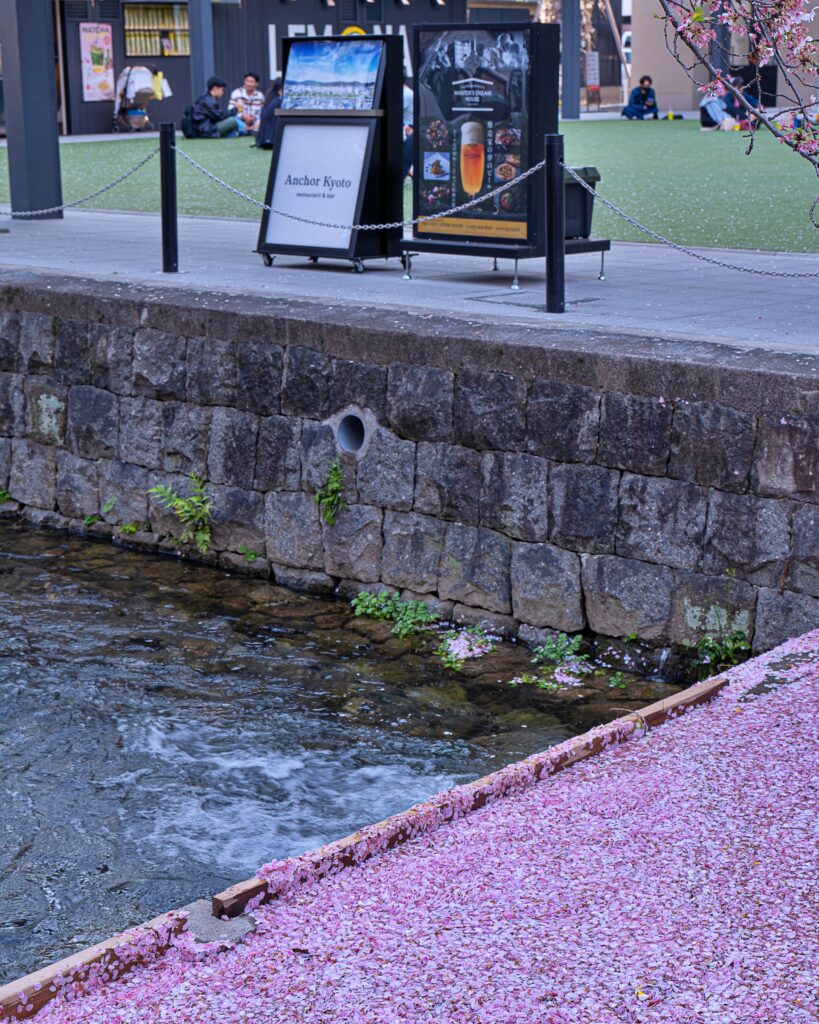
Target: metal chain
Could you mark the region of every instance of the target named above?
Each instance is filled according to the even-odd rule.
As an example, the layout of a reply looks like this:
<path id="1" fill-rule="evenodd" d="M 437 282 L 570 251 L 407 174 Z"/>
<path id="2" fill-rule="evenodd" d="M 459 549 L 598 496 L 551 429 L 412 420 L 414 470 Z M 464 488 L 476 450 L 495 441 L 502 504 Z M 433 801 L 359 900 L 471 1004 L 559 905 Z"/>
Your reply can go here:
<path id="1" fill-rule="evenodd" d="M 638 230 L 666 245 L 678 251 L 709 264 L 720 267 L 747 273 L 780 278 L 809 279 L 819 278 L 819 273 L 814 273 L 771 271 L 736 265 L 711 257 L 670 240 L 641 224 L 632 217 L 621 210 L 591 187 L 570 167 L 564 164 L 564 170 L 590 194 L 598 199 L 602 204 Z M 811 215 L 819 200 L 819 196 L 811 209 Z"/>
<path id="2" fill-rule="evenodd" d="M 179 147 L 175 146 L 176 151 L 191 165 L 222 188 L 257 207 L 288 219 L 299 222 L 331 229 L 341 230 L 378 231 L 407 227 L 451 216 L 478 205 L 500 193 L 519 184 L 526 179 L 544 168 L 545 160 L 540 161 L 511 181 L 501 185 L 489 192 L 449 210 L 412 219 L 378 224 L 339 224 L 319 221 L 278 210 L 246 194 L 225 182 L 197 162 Z"/>
<path id="3" fill-rule="evenodd" d="M 155 147 L 145 158 L 125 172 L 112 182 L 100 188 L 83 198 L 52 207 L 34 211 L 10 212 L 0 211 L 0 215 L 16 219 L 21 218 L 32 218 L 58 212 L 81 205 L 114 188 L 138 171 L 159 153 L 159 147 Z"/>

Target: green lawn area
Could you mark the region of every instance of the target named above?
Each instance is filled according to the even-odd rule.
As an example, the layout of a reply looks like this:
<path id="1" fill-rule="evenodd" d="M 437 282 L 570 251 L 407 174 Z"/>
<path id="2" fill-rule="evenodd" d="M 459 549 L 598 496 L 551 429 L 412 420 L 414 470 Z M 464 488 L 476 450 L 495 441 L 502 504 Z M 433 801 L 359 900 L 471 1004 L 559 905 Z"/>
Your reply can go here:
<path id="1" fill-rule="evenodd" d="M 740 133 L 701 133 L 693 120 L 673 122 L 643 122 L 605 121 L 564 124 L 567 158 L 574 165 L 596 165 L 602 174 L 600 191 L 632 216 L 675 241 L 690 245 L 819 252 L 819 232 L 809 223 L 808 210 L 817 193 L 817 178 L 807 163 L 768 137 L 759 136 L 751 156 L 745 156 L 745 141 Z M 152 140 L 135 138 L 111 143 L 72 143 L 61 146 L 65 198 L 71 199 L 84 195 L 122 173 L 157 143 Z M 262 200 L 269 163 L 269 153 L 252 148 L 245 139 L 215 141 L 182 141 L 183 148 L 211 171 L 238 188 Z M 179 166 L 180 213 L 257 219 L 257 210 L 213 184 L 181 160 Z M 155 160 L 122 185 L 92 203 L 95 208 L 157 212 L 159 163 Z M 622 240 L 649 240 L 630 226 L 598 205 L 594 217 L 594 234 Z M 0 150 L 0 202 L 8 202 L 6 150 Z"/>

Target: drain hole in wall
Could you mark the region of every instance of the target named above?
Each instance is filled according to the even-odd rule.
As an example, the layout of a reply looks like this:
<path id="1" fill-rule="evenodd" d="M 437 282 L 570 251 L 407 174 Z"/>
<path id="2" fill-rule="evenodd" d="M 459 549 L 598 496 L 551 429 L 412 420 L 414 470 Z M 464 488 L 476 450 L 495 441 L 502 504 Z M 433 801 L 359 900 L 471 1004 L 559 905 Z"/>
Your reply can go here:
<path id="1" fill-rule="evenodd" d="M 342 451 L 352 453 L 359 451 L 363 446 L 365 439 L 365 427 L 361 418 L 353 414 L 348 414 L 340 421 L 337 432 L 337 442 Z"/>

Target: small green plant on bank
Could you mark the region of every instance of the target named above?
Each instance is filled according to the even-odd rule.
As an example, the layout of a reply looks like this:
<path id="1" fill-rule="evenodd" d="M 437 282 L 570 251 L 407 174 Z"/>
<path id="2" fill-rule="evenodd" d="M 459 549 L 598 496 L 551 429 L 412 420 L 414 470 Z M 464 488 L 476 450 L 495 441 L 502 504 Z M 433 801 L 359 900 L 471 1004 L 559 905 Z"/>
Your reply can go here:
<path id="1" fill-rule="evenodd" d="M 149 489 L 147 493 L 157 498 L 161 505 L 176 516 L 185 528 L 176 543 L 180 544 L 193 543 L 202 555 L 208 552 L 212 544 L 211 522 L 212 508 L 212 500 L 206 490 L 206 482 L 196 474 L 190 474 L 189 479 L 193 486 L 192 494 L 187 497 L 180 496 L 170 485 L 157 485 Z"/>
<path id="2" fill-rule="evenodd" d="M 402 601 L 396 594 L 384 591 L 377 593 L 361 592 L 352 599 L 351 604 L 356 617 L 365 616 L 378 620 L 393 621 L 391 632 L 397 637 L 403 638 L 417 634 L 426 630 L 435 622 L 436 617 L 425 603 L 419 600 Z"/>
<path id="3" fill-rule="evenodd" d="M 4 489 L 0 489 L 0 504 L 5 504 L 11 500 L 11 496 L 8 490 Z"/>
<path id="4" fill-rule="evenodd" d="M 623 677 L 623 672 L 617 671 L 610 677 L 608 685 L 609 689 L 627 689 L 627 684 Z"/>
<path id="5" fill-rule="evenodd" d="M 110 497 L 102 506 L 102 513 L 107 514 L 113 510 L 117 504 L 117 497 Z"/>
<path id="6" fill-rule="evenodd" d="M 636 642 L 638 638 L 637 633 L 633 632 L 623 637 L 623 643 L 632 643 Z"/>
<path id="7" fill-rule="evenodd" d="M 245 559 L 248 564 L 253 564 L 257 559 L 261 557 L 260 553 L 250 548 L 247 545 L 243 544 L 238 547 L 238 553 L 244 556 Z"/>
<path id="8" fill-rule="evenodd" d="M 520 675 L 515 677 L 509 681 L 509 685 L 514 687 L 522 685 L 531 685 L 548 692 L 554 692 L 560 688 L 559 684 L 553 680 L 547 679 L 539 675 L 524 672 Z"/>
<path id="9" fill-rule="evenodd" d="M 698 680 L 703 680 L 714 674 L 739 664 L 747 658 L 751 646 L 744 631 L 738 630 L 728 631 L 722 623 L 717 632 L 705 634 L 695 644 L 686 644 L 693 652 L 691 667 L 696 672 Z"/>
<path id="10" fill-rule="evenodd" d="M 86 528 L 90 528 L 100 521 L 100 516 L 97 514 L 91 514 L 83 517 L 82 523 Z"/>
<path id="11" fill-rule="evenodd" d="M 129 535 L 135 534 L 139 529 L 138 524 L 131 522 L 123 524 L 119 527 L 119 530 L 122 534 Z"/>
<path id="12" fill-rule="evenodd" d="M 343 508 L 347 507 L 347 503 L 342 497 L 344 486 L 342 467 L 338 460 L 334 459 L 328 465 L 327 478 L 325 484 L 317 490 L 313 497 L 314 502 L 318 505 L 321 517 L 324 522 L 331 526 L 335 524 L 336 517 Z"/>
<path id="13" fill-rule="evenodd" d="M 572 637 L 564 633 L 557 633 L 546 639 L 544 643 L 533 649 L 532 665 L 550 665 L 559 666 L 571 662 L 582 662 L 587 660 L 587 655 L 579 652 L 583 637 L 579 633 Z"/>

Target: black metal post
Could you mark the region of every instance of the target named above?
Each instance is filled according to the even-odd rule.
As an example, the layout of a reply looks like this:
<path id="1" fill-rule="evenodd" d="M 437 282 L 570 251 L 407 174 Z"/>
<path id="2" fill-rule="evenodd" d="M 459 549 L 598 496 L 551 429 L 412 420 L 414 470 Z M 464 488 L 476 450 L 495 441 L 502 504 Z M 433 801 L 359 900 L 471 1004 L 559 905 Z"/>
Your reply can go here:
<path id="1" fill-rule="evenodd" d="M 175 142 L 175 123 L 160 123 L 160 165 L 163 273 L 178 273 L 178 233 L 177 210 L 177 188 Z"/>
<path id="2" fill-rule="evenodd" d="M 565 192 L 563 162 L 564 146 L 563 136 L 559 134 L 546 134 L 545 139 L 545 169 L 546 269 L 546 309 L 548 313 L 565 313 Z"/>

